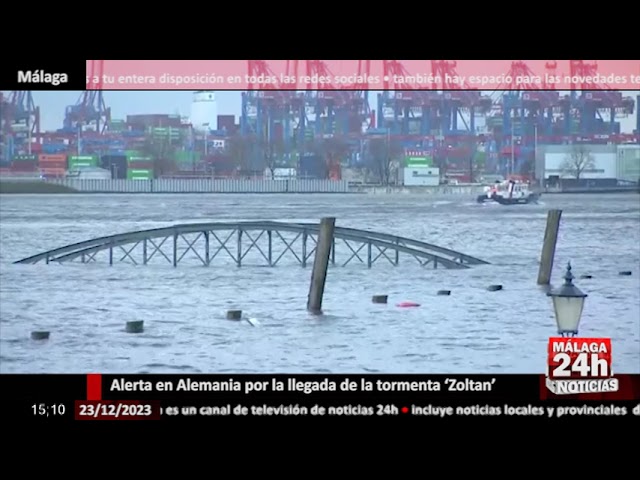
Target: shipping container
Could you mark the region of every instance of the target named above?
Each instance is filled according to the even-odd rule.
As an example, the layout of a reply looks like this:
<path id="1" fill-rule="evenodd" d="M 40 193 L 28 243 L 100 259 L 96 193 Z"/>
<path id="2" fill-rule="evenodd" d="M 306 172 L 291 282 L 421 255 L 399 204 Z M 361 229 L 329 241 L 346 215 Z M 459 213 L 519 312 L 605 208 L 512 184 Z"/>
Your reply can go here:
<path id="1" fill-rule="evenodd" d="M 433 158 L 429 156 L 406 156 L 404 162 L 405 167 L 412 167 L 427 168 L 433 166 Z"/>
<path id="2" fill-rule="evenodd" d="M 229 133 L 235 132 L 235 115 L 217 115 L 217 126 L 218 130 L 225 130 Z"/>
<path id="3" fill-rule="evenodd" d="M 166 127 L 180 128 L 182 124 L 180 116 L 164 114 L 142 114 L 138 115 L 127 115 L 127 125 L 136 127 L 136 129 L 145 130 L 150 127 Z"/>
<path id="4" fill-rule="evenodd" d="M 328 175 L 328 171 L 326 161 L 322 156 L 314 154 L 306 154 L 300 157 L 298 169 L 298 174 L 301 178 L 318 179 L 326 179 Z"/>
<path id="5" fill-rule="evenodd" d="M 66 164 L 67 160 L 67 156 L 62 154 L 41 154 L 38 156 L 38 160 L 40 164 L 49 163 L 56 163 L 63 162 Z"/>
<path id="6" fill-rule="evenodd" d="M 99 156 L 97 155 L 72 155 L 68 157 L 69 159 L 69 163 L 75 162 L 74 163 L 80 162 L 87 163 L 92 163 L 96 165 L 99 163 Z"/>
<path id="7" fill-rule="evenodd" d="M 111 132 L 121 132 L 127 129 L 126 121 L 122 120 L 111 120 L 111 121 L 108 126 L 108 130 Z"/>
<path id="8" fill-rule="evenodd" d="M 41 168 L 40 171 L 41 175 L 47 177 L 65 177 L 67 172 L 66 169 L 52 168 Z"/>
<path id="9" fill-rule="evenodd" d="M 36 162 L 14 162 L 10 167 L 11 171 L 16 172 L 34 172 L 38 171 L 39 167 Z"/>
<path id="10" fill-rule="evenodd" d="M 155 137 L 170 137 L 177 138 L 181 135 L 183 129 L 167 127 L 169 128 L 159 127 L 154 128 L 149 128 L 148 133 Z"/>
<path id="11" fill-rule="evenodd" d="M 129 161 L 128 163 L 128 167 L 127 168 L 131 170 L 153 170 L 154 168 L 154 162 L 150 160 L 137 160 L 133 161 Z"/>
<path id="12" fill-rule="evenodd" d="M 58 144 L 50 143 L 43 144 L 41 149 L 44 154 L 54 155 L 62 152 L 66 152 L 69 147 L 69 145 L 62 143 Z"/>
<path id="13" fill-rule="evenodd" d="M 47 159 L 39 158 L 38 163 L 39 167 L 58 168 L 67 168 L 67 163 L 66 158 L 62 159 Z"/>
<path id="14" fill-rule="evenodd" d="M 20 154 L 18 155 L 14 155 L 13 160 L 13 162 L 33 162 L 37 163 L 39 157 L 35 154 Z"/>
<path id="15" fill-rule="evenodd" d="M 89 162 L 76 161 L 78 162 L 73 162 L 69 163 L 68 168 L 70 170 L 75 170 L 80 168 L 84 168 L 97 167 L 97 165 Z"/>
<path id="16" fill-rule="evenodd" d="M 175 152 L 174 157 L 176 164 L 185 163 L 191 164 L 195 162 L 195 163 L 199 163 L 201 160 L 201 156 L 200 152 L 180 150 Z"/>
<path id="17" fill-rule="evenodd" d="M 111 171 L 112 178 L 117 179 L 126 179 L 128 166 L 127 165 L 127 157 L 124 155 L 106 155 L 101 157 L 100 166 L 104 169 Z"/>
<path id="18" fill-rule="evenodd" d="M 154 177 L 153 172 L 152 170 L 128 170 L 127 173 L 127 178 L 130 179 L 151 179 Z"/>

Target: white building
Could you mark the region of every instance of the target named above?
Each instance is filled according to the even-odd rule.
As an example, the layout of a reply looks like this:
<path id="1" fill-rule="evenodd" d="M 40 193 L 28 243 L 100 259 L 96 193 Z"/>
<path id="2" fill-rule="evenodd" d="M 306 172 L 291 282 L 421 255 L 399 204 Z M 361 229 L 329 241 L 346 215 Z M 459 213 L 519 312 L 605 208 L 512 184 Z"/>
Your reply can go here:
<path id="1" fill-rule="evenodd" d="M 404 186 L 438 186 L 440 183 L 440 175 L 439 168 L 433 167 L 406 167 L 404 170 L 403 182 Z"/>
<path id="2" fill-rule="evenodd" d="M 214 91 L 195 91 L 193 97 L 191 109 L 190 121 L 195 131 L 213 130 L 217 130 L 217 104 Z"/>

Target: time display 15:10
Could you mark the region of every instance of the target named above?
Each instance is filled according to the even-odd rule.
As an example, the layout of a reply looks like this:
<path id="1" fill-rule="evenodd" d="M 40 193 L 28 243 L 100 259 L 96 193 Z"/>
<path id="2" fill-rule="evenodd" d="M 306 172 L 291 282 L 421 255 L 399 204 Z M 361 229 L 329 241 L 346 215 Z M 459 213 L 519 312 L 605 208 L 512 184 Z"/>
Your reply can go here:
<path id="1" fill-rule="evenodd" d="M 53 404 L 49 405 L 41 403 L 42 404 L 33 404 L 31 408 L 32 408 L 33 415 L 43 416 L 47 416 L 51 415 L 56 416 L 61 416 L 65 414 L 66 410 L 66 406 L 63 404 Z"/>

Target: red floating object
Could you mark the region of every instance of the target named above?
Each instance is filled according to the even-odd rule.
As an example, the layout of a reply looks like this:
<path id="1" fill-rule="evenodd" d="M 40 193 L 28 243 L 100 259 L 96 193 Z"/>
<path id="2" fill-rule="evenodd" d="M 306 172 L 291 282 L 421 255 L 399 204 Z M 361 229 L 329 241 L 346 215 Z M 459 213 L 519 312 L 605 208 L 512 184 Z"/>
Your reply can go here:
<path id="1" fill-rule="evenodd" d="M 401 302 L 396 305 L 398 307 L 403 308 L 418 307 L 421 305 L 418 303 L 407 301 L 403 302 Z"/>

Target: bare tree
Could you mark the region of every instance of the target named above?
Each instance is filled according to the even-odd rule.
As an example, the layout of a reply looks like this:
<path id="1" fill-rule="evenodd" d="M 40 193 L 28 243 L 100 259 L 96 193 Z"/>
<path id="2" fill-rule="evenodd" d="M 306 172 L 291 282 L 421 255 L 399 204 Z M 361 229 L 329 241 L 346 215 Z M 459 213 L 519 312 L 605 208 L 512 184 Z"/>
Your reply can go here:
<path id="1" fill-rule="evenodd" d="M 368 151 L 370 167 L 380 183 L 387 185 L 391 182 L 392 174 L 402 152 L 402 145 L 398 142 L 390 138 L 374 138 L 369 141 Z"/>
<path id="2" fill-rule="evenodd" d="M 154 165 L 154 174 L 156 177 L 160 177 L 165 174 L 170 173 L 175 170 L 175 163 L 174 159 L 175 149 L 168 138 L 148 138 L 145 142 L 141 150 L 144 155 L 151 157 Z"/>
<path id="3" fill-rule="evenodd" d="M 275 178 L 275 171 L 286 152 L 284 139 L 280 138 L 271 140 L 271 142 L 263 142 L 265 148 L 261 148 L 264 156 L 264 166 L 269 175 L 272 180 Z"/>
<path id="4" fill-rule="evenodd" d="M 254 154 L 258 143 L 258 138 L 254 135 L 235 135 L 229 139 L 227 144 L 228 152 L 232 160 L 239 170 L 246 171 L 250 169 L 252 155 Z"/>
<path id="5" fill-rule="evenodd" d="M 316 139 L 305 144 L 305 151 L 316 155 L 321 158 L 327 168 L 326 167 L 325 175 L 330 174 L 332 169 L 342 164 L 349 154 L 350 148 L 349 144 L 343 139 L 339 137 L 330 137 L 326 138 Z"/>
<path id="6" fill-rule="evenodd" d="M 563 173 L 573 176 L 575 179 L 579 180 L 585 171 L 593 169 L 595 165 L 595 161 L 590 151 L 583 145 L 574 145 L 572 149 L 560 167 Z"/>

